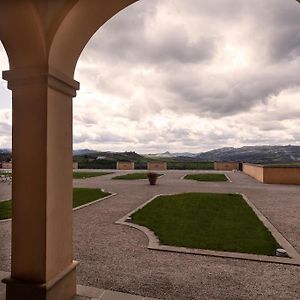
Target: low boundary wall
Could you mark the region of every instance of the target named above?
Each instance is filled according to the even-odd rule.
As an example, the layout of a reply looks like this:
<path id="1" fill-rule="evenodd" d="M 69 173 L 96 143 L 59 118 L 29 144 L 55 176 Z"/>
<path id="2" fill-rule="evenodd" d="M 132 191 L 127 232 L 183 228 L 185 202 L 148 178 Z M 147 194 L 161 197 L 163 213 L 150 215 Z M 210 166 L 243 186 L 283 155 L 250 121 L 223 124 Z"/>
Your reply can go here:
<path id="1" fill-rule="evenodd" d="M 118 161 L 117 164 L 117 170 L 133 170 L 135 169 L 135 165 L 134 162 L 124 162 Z"/>
<path id="2" fill-rule="evenodd" d="M 214 170 L 226 171 L 239 170 L 239 163 L 237 162 L 214 162 Z"/>
<path id="3" fill-rule="evenodd" d="M 283 166 L 277 165 L 279 166 L 258 165 L 245 163 L 243 166 L 244 173 L 250 176 L 263 183 L 272 184 L 289 184 L 300 185 L 300 166 L 287 166 L 281 165 Z"/>
<path id="4" fill-rule="evenodd" d="M 147 167 L 148 170 L 167 170 L 167 163 L 165 162 L 148 162 Z"/>

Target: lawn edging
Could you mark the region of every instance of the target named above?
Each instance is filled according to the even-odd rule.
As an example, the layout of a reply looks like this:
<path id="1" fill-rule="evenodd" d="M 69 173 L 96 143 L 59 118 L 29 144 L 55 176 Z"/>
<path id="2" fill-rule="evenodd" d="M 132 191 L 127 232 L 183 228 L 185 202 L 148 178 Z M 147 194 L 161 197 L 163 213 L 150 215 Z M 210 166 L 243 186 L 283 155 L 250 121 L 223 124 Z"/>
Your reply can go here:
<path id="1" fill-rule="evenodd" d="M 103 189 L 99 189 L 103 192 L 106 192 L 111 194 L 109 195 L 95 200 L 82 205 L 71 209 L 73 210 L 71 211 L 76 211 L 84 208 L 94 204 L 105 200 L 115 196 L 118 194 L 116 193 L 111 193 L 113 192 L 106 191 Z M 0 224 L 12 221 L 12 218 L 10 218 L 6 219 L 0 220 Z"/>
<path id="2" fill-rule="evenodd" d="M 102 192 L 106 192 L 111 194 L 109 195 L 104 197 L 82 205 L 74 208 L 71 210 L 75 211 L 79 210 L 94 204 L 105 200 L 115 196 L 117 195 L 117 193 L 113 193 L 108 191 L 106 191 L 103 189 L 101 189 Z"/>
<path id="3" fill-rule="evenodd" d="M 255 213 L 258 218 L 271 233 L 277 242 L 287 251 L 289 258 L 243 253 L 222 251 L 198 249 L 189 248 L 164 245 L 161 245 L 157 236 L 149 228 L 127 221 L 134 213 L 141 209 L 158 197 L 161 196 L 171 196 L 176 194 L 160 194 L 156 195 L 114 223 L 116 224 L 129 226 L 142 232 L 148 237 L 148 244 L 147 248 L 150 250 L 163 251 L 187 254 L 210 256 L 223 258 L 227 258 L 245 260 L 269 263 L 273 263 L 291 265 L 300 266 L 300 254 L 296 250 L 282 234 L 277 229 L 257 208 L 247 197 L 244 193 L 235 193 L 242 196 L 245 201 Z"/>
<path id="4" fill-rule="evenodd" d="M 227 181 L 201 181 L 193 180 L 198 182 L 200 183 L 204 183 L 202 182 L 207 183 L 232 183 L 232 181 L 228 175 L 224 172 L 220 173 L 204 172 L 200 173 L 201 172 L 197 172 L 193 174 L 204 174 L 208 173 L 215 174 L 223 174 L 227 179 Z M 179 180 L 191 180 L 189 179 L 184 178 L 188 175 L 192 174 L 194 173 L 187 173 L 182 176 L 181 176 Z"/>

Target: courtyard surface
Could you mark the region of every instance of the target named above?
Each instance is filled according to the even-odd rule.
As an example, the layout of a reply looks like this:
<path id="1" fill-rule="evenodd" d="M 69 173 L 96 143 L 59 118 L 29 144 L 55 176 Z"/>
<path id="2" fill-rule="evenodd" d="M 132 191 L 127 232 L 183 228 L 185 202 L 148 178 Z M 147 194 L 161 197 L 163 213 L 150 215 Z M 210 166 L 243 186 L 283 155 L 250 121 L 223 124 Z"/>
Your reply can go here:
<path id="1" fill-rule="evenodd" d="M 119 171 L 114 174 L 84 179 L 74 180 L 74 187 L 102 188 L 106 191 L 116 193 L 116 196 L 74 212 L 74 247 L 75 257 L 80 263 L 78 270 L 78 284 L 160 299 L 300 299 L 300 267 L 296 266 L 236 259 L 157 251 L 147 249 L 148 240 L 144 233 L 128 226 L 114 224 L 117 220 L 158 194 L 173 194 L 189 192 L 244 193 L 293 246 L 300 253 L 300 187 L 289 185 L 264 185 L 239 172 L 225 172 L 232 182 L 201 182 L 190 180 L 182 180 L 183 175 L 194 173 L 190 171 L 163 171 L 165 175 L 158 179 L 158 185 L 150 186 L 147 180 L 131 181 L 110 180 L 115 176 L 129 173 L 132 171 Z M 0 222 L 0 270 L 8 272 L 10 268 L 10 221 Z M 11 186 L 5 183 L 0 184 L 0 200 L 9 199 Z"/>

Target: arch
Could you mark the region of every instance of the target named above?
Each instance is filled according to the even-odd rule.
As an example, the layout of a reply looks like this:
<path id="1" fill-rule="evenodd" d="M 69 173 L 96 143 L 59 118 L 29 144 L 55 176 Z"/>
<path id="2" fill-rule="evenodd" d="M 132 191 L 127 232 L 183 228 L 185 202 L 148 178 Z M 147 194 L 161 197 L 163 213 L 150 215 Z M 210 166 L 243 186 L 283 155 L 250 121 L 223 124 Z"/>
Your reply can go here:
<path id="1" fill-rule="evenodd" d="M 44 65 L 46 61 L 47 55 L 46 43 L 44 38 L 44 34 L 37 11 L 34 5 L 31 1 L 2 1 L 0 4 L 0 37 L 8 56 L 11 69 L 31 67 L 39 65 Z"/>
<path id="2" fill-rule="evenodd" d="M 86 0 L 79 0 L 68 13 L 60 25 L 53 38 L 49 52 L 49 65 L 59 70 L 69 76 L 73 76 L 79 56 L 89 40 L 100 27 L 112 17 L 122 10 L 139 0 L 130 0 L 110 1 L 108 0 L 104 3 L 97 0 L 89 0 L 88 6 Z"/>

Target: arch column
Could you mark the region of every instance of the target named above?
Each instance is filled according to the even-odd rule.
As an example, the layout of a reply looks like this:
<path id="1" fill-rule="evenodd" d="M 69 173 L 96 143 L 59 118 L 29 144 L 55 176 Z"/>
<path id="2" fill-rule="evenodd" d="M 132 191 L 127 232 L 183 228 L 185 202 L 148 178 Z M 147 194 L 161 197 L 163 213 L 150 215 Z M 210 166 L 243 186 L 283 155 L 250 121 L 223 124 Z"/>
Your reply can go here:
<path id="1" fill-rule="evenodd" d="M 27 69 L 17 69 L 3 72 L 3 78 L 8 81 L 8 87 L 12 90 L 13 122 L 13 175 L 12 196 L 13 200 L 12 223 L 12 254 L 11 277 L 3 281 L 7 284 L 6 295 L 8 300 L 25 299 L 71 299 L 76 293 L 76 277 L 75 273 L 77 262 L 73 261 L 72 238 L 72 99 L 79 88 L 79 83 L 48 66 Z"/>

